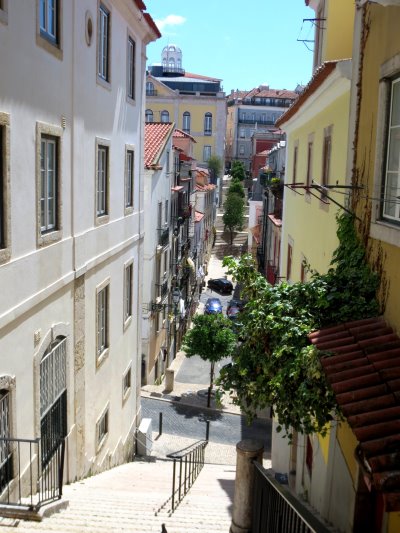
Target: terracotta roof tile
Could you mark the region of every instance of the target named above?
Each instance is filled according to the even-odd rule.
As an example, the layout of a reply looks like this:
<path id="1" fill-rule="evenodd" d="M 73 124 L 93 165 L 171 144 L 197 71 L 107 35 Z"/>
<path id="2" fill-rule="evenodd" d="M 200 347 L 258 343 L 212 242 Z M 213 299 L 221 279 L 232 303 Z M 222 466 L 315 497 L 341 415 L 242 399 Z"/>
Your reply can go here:
<path id="1" fill-rule="evenodd" d="M 368 483 L 382 493 L 386 511 L 400 511 L 400 339 L 386 323 L 382 317 L 375 317 L 370 319 L 360 320 L 321 330 L 310 334 L 309 339 L 317 348 L 332 353 L 321 357 L 322 366 L 335 393 L 337 401 L 343 412 L 359 443 L 356 451 L 360 466 Z"/>
<path id="2" fill-rule="evenodd" d="M 173 131 L 174 127 L 174 123 L 162 123 L 154 122 L 152 123 L 145 123 L 144 155 L 144 160 L 145 168 L 151 168 L 158 164 L 158 160 L 165 145 Z"/>
<path id="3" fill-rule="evenodd" d="M 173 137 L 176 138 L 189 138 L 194 142 L 196 143 L 197 142 L 194 137 L 180 129 L 176 128 L 173 134 Z"/>

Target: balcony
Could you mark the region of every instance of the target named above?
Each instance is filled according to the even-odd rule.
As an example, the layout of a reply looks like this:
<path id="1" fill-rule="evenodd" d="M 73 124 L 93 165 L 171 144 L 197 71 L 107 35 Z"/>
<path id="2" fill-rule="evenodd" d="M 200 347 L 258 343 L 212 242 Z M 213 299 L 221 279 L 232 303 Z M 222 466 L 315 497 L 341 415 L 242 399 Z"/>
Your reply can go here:
<path id="1" fill-rule="evenodd" d="M 161 284 L 156 284 L 156 298 L 162 299 L 161 300 L 161 301 L 167 296 L 168 292 L 168 280 L 164 280 Z"/>
<path id="2" fill-rule="evenodd" d="M 183 68 L 172 66 L 163 66 L 162 69 L 163 75 L 172 76 L 174 75 L 183 76 L 185 75 L 185 71 Z"/>
<path id="3" fill-rule="evenodd" d="M 254 124 L 261 125 L 273 125 L 275 124 L 275 120 L 269 120 L 257 119 L 240 117 L 238 121 L 239 124 L 243 124 L 256 125 Z"/>
<path id="4" fill-rule="evenodd" d="M 156 89 L 146 89 L 146 96 L 157 96 L 158 92 Z"/>
<path id="5" fill-rule="evenodd" d="M 167 247 L 169 244 L 169 227 L 167 228 L 160 228 L 157 230 L 158 234 L 158 246 L 160 246 L 163 248 Z"/>
<path id="6" fill-rule="evenodd" d="M 210 129 L 205 129 L 204 132 L 204 136 L 211 136 L 212 134 L 212 130 Z"/>

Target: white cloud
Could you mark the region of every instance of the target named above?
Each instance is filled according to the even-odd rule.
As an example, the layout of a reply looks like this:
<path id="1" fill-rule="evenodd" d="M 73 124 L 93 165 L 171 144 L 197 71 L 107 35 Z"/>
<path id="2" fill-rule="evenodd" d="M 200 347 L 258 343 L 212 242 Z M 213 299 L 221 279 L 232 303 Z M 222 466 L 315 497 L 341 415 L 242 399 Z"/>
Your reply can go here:
<path id="1" fill-rule="evenodd" d="M 163 30 L 168 26 L 175 26 L 183 24 L 187 21 L 186 20 L 185 18 L 179 15 L 174 15 L 172 14 L 167 16 L 163 19 L 156 19 L 155 22 L 161 32 Z"/>

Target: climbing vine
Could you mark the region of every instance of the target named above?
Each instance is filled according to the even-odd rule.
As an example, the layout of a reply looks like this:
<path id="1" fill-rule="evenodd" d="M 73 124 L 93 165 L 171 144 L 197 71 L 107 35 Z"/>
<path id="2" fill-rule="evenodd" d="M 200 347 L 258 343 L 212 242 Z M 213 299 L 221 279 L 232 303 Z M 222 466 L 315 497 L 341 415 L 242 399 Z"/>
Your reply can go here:
<path id="1" fill-rule="evenodd" d="M 379 286 L 379 276 L 367 265 L 364 246 L 358 238 L 354 226 L 354 217 L 343 213 L 337 217 L 339 245 L 334 253 L 329 270 L 325 275 L 309 269 L 310 279 L 304 283 L 271 285 L 257 271 L 251 255 L 244 255 L 238 260 L 228 256 L 224 260 L 224 265 L 242 287 L 242 295 L 247 301 L 243 315 L 238 350 L 231 365 L 224 367 L 219 377 L 219 385 L 222 391 L 234 391 L 234 400 L 250 418 L 254 417 L 258 409 L 272 405 L 278 422 L 278 431 L 283 429 L 290 439 L 293 430 L 308 434 L 316 432 L 326 434 L 327 424 L 335 416 L 341 416 L 334 394 L 326 379 L 320 363 L 321 354 L 309 341 L 308 336 L 311 331 L 334 324 L 376 315 L 379 311 L 376 293 Z"/>

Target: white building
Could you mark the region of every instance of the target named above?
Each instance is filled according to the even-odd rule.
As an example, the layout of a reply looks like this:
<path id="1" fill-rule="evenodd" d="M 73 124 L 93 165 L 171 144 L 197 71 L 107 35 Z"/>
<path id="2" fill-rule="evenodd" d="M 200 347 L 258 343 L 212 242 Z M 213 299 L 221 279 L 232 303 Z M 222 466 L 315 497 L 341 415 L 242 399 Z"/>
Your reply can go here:
<path id="1" fill-rule="evenodd" d="M 22 439 L 42 438 L 42 460 L 49 461 L 57 438 L 67 437 L 65 481 L 70 481 L 127 460 L 132 455 L 135 430 L 139 414 L 141 282 L 141 264 L 143 257 L 143 191 L 140 183 L 143 137 L 142 123 L 146 45 L 161 35 L 140 0 L 68 0 L 6 1 L 0 2 L 0 152 L 1 210 L 0 291 L 0 436 Z M 29 457 L 21 447 L 21 460 L 27 464 Z M 0 451 L 3 461 L 6 446 L 1 440 Z M 9 461 L 18 461 L 15 452 Z"/>

